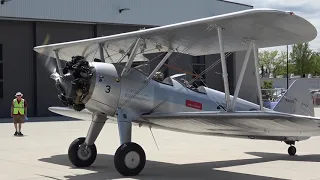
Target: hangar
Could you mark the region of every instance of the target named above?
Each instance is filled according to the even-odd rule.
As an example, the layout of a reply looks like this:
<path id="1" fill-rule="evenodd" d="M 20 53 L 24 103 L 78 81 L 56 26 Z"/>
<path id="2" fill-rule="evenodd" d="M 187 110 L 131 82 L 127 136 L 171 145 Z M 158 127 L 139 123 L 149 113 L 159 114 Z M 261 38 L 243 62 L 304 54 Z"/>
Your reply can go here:
<path id="1" fill-rule="evenodd" d="M 253 8 L 253 6 L 221 0 L 160 0 L 97 0 L 93 1 L 81 0 L 57 0 L 53 1 L 47 0 L 1 0 L 0 7 L 0 117 L 10 117 L 10 106 L 16 92 L 21 91 L 28 103 L 28 116 L 49 116 L 54 115 L 47 110 L 49 106 L 61 106 L 56 89 L 48 71 L 45 67 L 44 62 L 33 49 L 35 46 L 109 35 L 175 23 L 222 14 Z M 180 73 L 179 69 L 198 74 L 221 58 L 219 54 L 213 55 L 194 57 L 183 55 L 173 63 L 168 60 L 170 67 L 164 72 L 165 76 Z M 241 52 L 228 52 L 227 63 L 230 91 L 232 95 L 245 54 Z M 253 102 L 257 102 L 257 96 L 254 76 L 254 63 L 249 63 L 239 96 Z M 224 92 L 221 74 L 221 65 L 220 63 L 204 75 L 203 80 L 195 82 L 199 85 L 203 83 L 210 87 Z M 253 56 L 248 60 L 253 62 Z"/>

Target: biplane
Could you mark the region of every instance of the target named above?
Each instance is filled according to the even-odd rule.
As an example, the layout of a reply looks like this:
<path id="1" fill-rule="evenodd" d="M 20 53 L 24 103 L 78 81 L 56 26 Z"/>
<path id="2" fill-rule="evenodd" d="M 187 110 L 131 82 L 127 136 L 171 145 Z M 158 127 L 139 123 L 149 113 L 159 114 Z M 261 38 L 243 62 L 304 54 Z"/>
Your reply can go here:
<path id="1" fill-rule="evenodd" d="M 71 144 L 68 151 L 68 156 L 72 164 L 77 167 L 88 167 L 95 161 L 97 154 L 95 142 L 106 121 L 111 117 L 115 117 L 119 132 L 120 145 L 114 156 L 114 164 L 118 172 L 125 176 L 132 176 L 137 175 L 143 170 L 146 160 L 146 154 L 141 146 L 131 141 L 132 125 L 136 124 L 141 126 L 202 135 L 282 141 L 289 145 L 288 152 L 291 156 L 296 154 L 295 142 L 309 139 L 310 137 L 320 135 L 320 118 L 314 117 L 314 109 L 310 93 L 302 81 L 295 81 L 284 94 L 273 109 L 264 108 L 263 104 L 258 66 L 258 48 L 262 48 L 308 42 L 314 39 L 317 35 L 317 31 L 311 23 L 291 12 L 287 12 L 271 9 L 252 9 L 179 23 L 113 35 L 68 42 L 38 46 L 33 49 L 49 58 L 56 59 L 57 70 L 51 74 L 58 91 L 58 97 L 66 107 L 49 107 L 50 111 L 68 117 L 92 121 L 86 136 L 75 139 Z M 174 54 L 187 54 L 193 56 L 199 56 L 213 54 L 220 54 L 224 92 L 220 92 L 202 85 L 196 88 L 186 84 L 183 80 L 184 74 L 178 74 L 160 79 L 156 76 L 163 65 Z M 229 93 L 229 85 L 226 64 L 226 52 L 246 51 L 246 53 L 233 96 Z M 258 105 L 238 97 L 245 71 L 248 63 L 254 63 L 257 89 L 259 100 Z M 141 61 L 141 56 L 153 53 L 163 53 L 163 58 L 149 74 L 144 72 L 137 66 L 131 65 L 136 61 Z M 249 62 L 250 53 L 254 55 L 253 62 Z"/>

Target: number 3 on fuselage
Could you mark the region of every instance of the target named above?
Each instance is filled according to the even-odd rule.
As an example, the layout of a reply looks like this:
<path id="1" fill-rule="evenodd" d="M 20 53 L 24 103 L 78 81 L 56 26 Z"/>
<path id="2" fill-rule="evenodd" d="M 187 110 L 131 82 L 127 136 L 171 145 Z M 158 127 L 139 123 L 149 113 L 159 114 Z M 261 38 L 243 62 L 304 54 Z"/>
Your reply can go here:
<path id="1" fill-rule="evenodd" d="M 105 92 L 108 93 L 111 91 L 111 86 L 110 85 L 106 85 L 106 88 Z"/>

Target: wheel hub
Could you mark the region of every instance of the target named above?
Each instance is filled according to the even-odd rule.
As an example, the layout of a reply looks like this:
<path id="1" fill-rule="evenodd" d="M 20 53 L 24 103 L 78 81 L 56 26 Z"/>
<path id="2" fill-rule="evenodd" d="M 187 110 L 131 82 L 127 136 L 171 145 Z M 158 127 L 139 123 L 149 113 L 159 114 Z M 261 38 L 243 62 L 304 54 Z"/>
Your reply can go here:
<path id="1" fill-rule="evenodd" d="M 78 150 L 77 154 L 79 158 L 80 159 L 84 161 L 89 159 L 92 154 L 91 149 L 88 147 L 86 147 L 80 146 Z"/>
<path id="2" fill-rule="evenodd" d="M 138 153 L 134 151 L 131 151 L 127 153 L 124 160 L 125 160 L 125 164 L 129 169 L 133 169 L 137 167 L 138 167 L 138 166 L 140 163 L 140 157 Z"/>

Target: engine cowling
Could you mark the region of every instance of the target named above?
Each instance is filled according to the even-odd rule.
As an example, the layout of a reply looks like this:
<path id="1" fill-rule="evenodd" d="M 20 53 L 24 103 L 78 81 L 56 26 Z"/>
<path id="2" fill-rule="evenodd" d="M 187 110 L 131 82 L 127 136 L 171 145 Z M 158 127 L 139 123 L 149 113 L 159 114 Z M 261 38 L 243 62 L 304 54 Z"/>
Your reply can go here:
<path id="1" fill-rule="evenodd" d="M 97 62 L 87 62 L 84 57 L 80 56 L 74 56 L 71 61 L 66 63 L 65 67 L 63 69 L 63 75 L 56 80 L 56 86 L 59 92 L 58 96 L 61 102 L 65 105 L 72 108 L 77 111 L 80 111 L 86 108 L 91 111 L 96 112 L 100 112 L 108 114 L 113 114 L 116 110 L 118 104 L 120 93 L 120 86 L 118 74 L 116 68 L 112 64 Z"/>
<path id="2" fill-rule="evenodd" d="M 89 94 L 86 99 L 86 108 L 92 111 L 97 111 L 102 112 L 108 115 L 114 115 L 117 109 L 119 102 L 121 90 L 121 83 L 119 77 L 118 71 L 113 64 L 96 62 L 92 62 L 91 64 L 94 69 L 94 75 L 92 78 L 91 88 L 89 90 Z"/>

